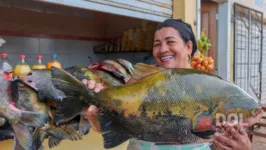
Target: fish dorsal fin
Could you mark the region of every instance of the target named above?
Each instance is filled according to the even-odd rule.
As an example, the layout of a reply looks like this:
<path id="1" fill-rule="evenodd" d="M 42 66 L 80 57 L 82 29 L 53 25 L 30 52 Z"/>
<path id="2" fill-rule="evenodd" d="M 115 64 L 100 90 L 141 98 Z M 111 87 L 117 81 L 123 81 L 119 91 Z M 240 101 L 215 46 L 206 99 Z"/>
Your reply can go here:
<path id="1" fill-rule="evenodd" d="M 135 80 L 139 80 L 140 79 L 156 73 L 163 71 L 163 68 L 158 67 L 142 63 L 136 63 L 138 64 L 134 65 L 133 76 L 132 76 Z"/>

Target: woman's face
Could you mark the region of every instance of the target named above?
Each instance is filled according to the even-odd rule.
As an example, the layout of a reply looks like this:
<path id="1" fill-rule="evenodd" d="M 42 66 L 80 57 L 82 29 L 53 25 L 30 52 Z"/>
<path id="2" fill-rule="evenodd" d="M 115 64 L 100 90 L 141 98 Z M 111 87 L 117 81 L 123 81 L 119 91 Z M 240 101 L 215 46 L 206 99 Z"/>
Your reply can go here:
<path id="1" fill-rule="evenodd" d="M 164 27 L 155 32 L 154 41 L 153 51 L 153 55 L 155 59 L 157 64 L 161 67 L 168 68 L 187 68 L 190 66 L 188 62 L 188 58 L 191 54 L 192 50 L 192 43 L 190 40 L 186 45 L 180 36 L 179 32 L 175 29 L 171 27 Z"/>

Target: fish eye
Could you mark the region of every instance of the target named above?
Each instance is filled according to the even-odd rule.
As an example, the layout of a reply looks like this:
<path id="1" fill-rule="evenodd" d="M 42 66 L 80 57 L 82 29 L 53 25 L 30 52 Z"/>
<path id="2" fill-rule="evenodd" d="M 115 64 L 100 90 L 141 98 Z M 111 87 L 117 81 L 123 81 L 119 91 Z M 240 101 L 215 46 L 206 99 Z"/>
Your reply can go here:
<path id="1" fill-rule="evenodd" d="M 33 75 L 32 74 L 32 72 L 30 72 L 26 75 L 29 76 Z"/>

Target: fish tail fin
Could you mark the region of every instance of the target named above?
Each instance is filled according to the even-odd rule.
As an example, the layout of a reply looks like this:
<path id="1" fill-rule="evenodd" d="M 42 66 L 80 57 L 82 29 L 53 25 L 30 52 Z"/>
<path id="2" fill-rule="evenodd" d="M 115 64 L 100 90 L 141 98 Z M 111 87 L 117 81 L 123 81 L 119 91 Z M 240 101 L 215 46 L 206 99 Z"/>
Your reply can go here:
<path id="1" fill-rule="evenodd" d="M 60 139 L 55 138 L 57 137 L 49 136 L 48 139 L 48 145 L 50 149 L 59 145 L 62 140 Z"/>
<path id="2" fill-rule="evenodd" d="M 51 73 L 53 85 L 59 90 L 63 91 L 65 94 L 67 98 L 66 98 L 61 102 L 57 106 L 55 119 L 57 125 L 64 122 L 68 121 L 72 119 L 80 113 L 87 107 L 90 105 L 85 101 L 90 100 L 94 101 L 93 100 L 93 91 L 88 89 L 85 84 L 84 84 L 67 72 L 61 69 L 55 68 L 57 67 L 52 67 L 52 69 Z"/>
<path id="3" fill-rule="evenodd" d="M 49 118 L 48 117 L 48 116 L 42 113 L 34 112 L 25 111 L 21 111 L 21 113 L 20 122 L 26 125 L 26 126 L 41 127 L 47 122 Z"/>
<path id="4" fill-rule="evenodd" d="M 21 123 L 16 123 L 18 124 L 12 125 L 12 127 L 14 131 L 15 136 L 16 134 L 15 140 L 14 149 L 18 150 L 23 149 L 27 150 L 32 149 L 32 145 L 33 141 L 32 133 L 30 132 L 28 127 Z"/>
<path id="5" fill-rule="evenodd" d="M 80 117 L 79 128 L 79 132 L 82 136 L 88 134 L 91 126 L 88 120 L 82 116 Z"/>

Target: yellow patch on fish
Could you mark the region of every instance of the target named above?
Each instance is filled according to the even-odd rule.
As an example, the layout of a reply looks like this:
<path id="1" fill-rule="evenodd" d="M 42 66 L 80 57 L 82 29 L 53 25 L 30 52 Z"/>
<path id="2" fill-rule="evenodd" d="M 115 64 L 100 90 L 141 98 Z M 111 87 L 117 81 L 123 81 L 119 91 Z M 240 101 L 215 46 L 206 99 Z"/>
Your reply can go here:
<path id="1" fill-rule="evenodd" d="M 113 88 L 109 90 L 108 89 L 101 92 L 100 91 L 101 95 L 97 95 L 104 98 L 99 98 L 105 100 L 104 102 L 106 106 L 106 107 L 110 108 L 119 112 L 123 112 L 126 117 L 130 115 L 140 116 L 141 112 L 141 110 L 139 110 L 140 106 L 144 103 L 144 100 L 147 96 L 148 92 L 153 85 L 154 83 L 151 79 L 142 78 L 139 82 L 130 84 L 128 84 L 126 88 L 124 87 L 119 87 Z M 154 76 L 153 80 L 157 80 L 162 82 L 157 82 L 157 84 L 161 84 L 165 83 L 165 74 L 163 73 L 159 73 L 155 75 Z M 161 94 L 166 94 L 166 90 L 163 90 L 159 92 L 163 93 Z M 116 104 L 120 103 L 120 105 L 119 106 Z"/>
<path id="2" fill-rule="evenodd" d="M 202 88 L 201 85 L 197 84 L 196 85 L 195 83 L 194 88 L 197 93 L 201 93 L 202 92 Z"/>

